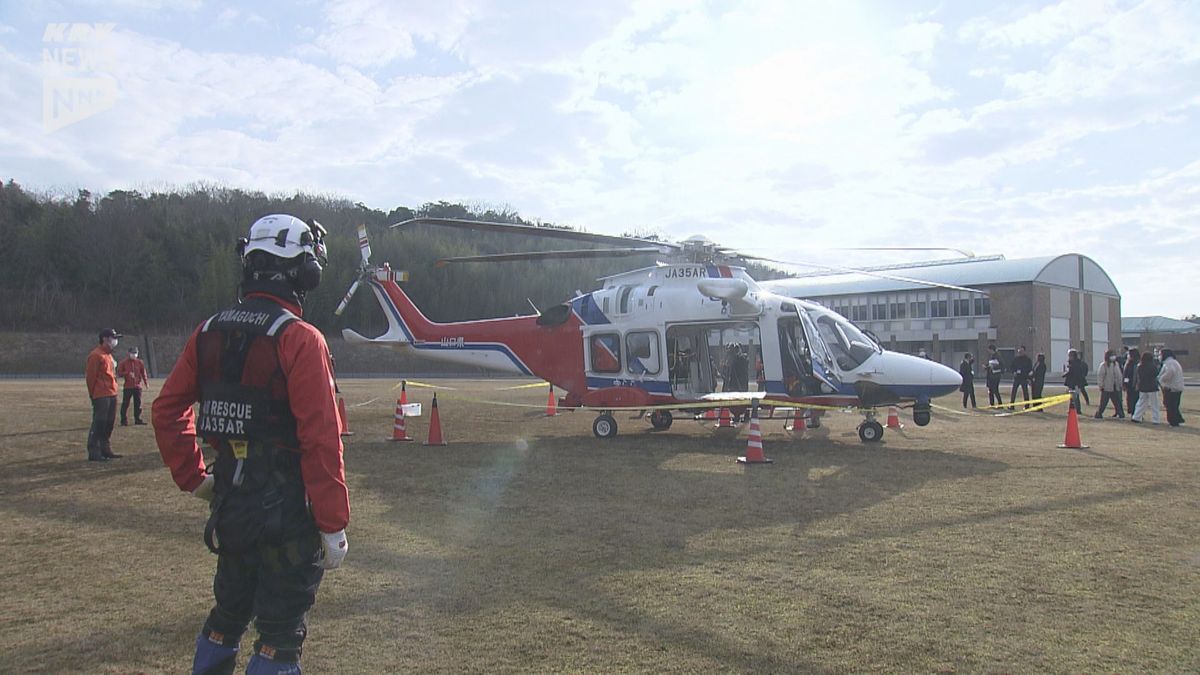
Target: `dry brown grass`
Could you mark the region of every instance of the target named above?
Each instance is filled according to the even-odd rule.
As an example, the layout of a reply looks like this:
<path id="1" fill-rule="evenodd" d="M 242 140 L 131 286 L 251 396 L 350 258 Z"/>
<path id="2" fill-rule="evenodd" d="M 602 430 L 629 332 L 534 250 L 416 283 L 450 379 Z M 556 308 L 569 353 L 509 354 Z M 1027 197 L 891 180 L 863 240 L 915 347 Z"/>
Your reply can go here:
<path id="1" fill-rule="evenodd" d="M 650 433 L 648 423 L 618 417 L 622 434 L 608 442 L 592 438 L 590 412 L 542 418 L 545 389 L 495 392 L 511 382 L 446 382 L 460 389 L 439 396 L 448 448 L 386 443 L 396 393 L 389 381 L 344 382 L 354 436 L 348 440 L 346 458 L 354 512 L 346 567 L 327 576 L 309 623 L 308 672 L 467 671 L 1194 671 L 1200 668 L 1200 515 L 1198 430 L 1082 420 L 1086 450 L 1060 450 L 1065 410 L 1005 419 L 936 415 L 933 426 L 886 433 L 884 443 L 866 448 L 857 441 L 854 415 L 834 414 L 824 434 L 797 440 L 781 431 L 782 421 L 763 421 L 770 466 L 741 467 L 731 460 L 744 450 L 744 437 L 721 437 L 693 422 L 680 422 L 668 433 Z M 88 409 L 81 382 L 0 381 L 0 512 L 0 672 L 179 672 L 187 669 L 194 637 L 208 607 L 213 560 L 200 541 L 204 505 L 175 490 L 157 455 L 149 427 L 117 428 L 113 446 L 127 457 L 101 466 L 83 462 Z M 1187 392 L 1184 414 L 1200 424 L 1200 392 Z M 500 407 L 466 399 L 524 401 L 532 408 Z M 427 418 L 410 421 L 410 433 L 424 440 Z M 428 403 L 428 391 L 411 388 L 411 398 Z"/>

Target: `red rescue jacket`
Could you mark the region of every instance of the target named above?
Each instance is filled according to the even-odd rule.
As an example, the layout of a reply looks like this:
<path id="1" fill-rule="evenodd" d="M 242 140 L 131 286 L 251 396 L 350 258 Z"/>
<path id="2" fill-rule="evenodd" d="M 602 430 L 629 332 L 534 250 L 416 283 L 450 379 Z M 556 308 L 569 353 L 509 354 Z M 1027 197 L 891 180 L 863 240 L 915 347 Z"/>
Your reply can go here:
<path id="1" fill-rule="evenodd" d="M 350 515 L 348 492 L 345 482 L 342 446 L 330 354 L 324 336 L 313 325 L 296 320 L 284 329 L 278 339 L 279 364 L 286 379 L 288 398 L 296 424 L 303 480 L 316 524 L 322 532 L 331 533 L 346 528 Z M 205 469 L 204 459 L 197 441 L 193 405 L 198 401 L 197 326 L 152 406 L 152 421 L 161 456 L 181 490 L 191 492 L 203 481 Z M 268 299 L 278 303 L 297 316 L 302 316 L 301 308 L 269 295 L 255 293 L 248 296 Z"/>
<path id="2" fill-rule="evenodd" d="M 117 386 L 111 352 L 101 343 L 89 353 L 86 364 L 85 375 L 90 397 L 94 399 L 117 395 Z"/>

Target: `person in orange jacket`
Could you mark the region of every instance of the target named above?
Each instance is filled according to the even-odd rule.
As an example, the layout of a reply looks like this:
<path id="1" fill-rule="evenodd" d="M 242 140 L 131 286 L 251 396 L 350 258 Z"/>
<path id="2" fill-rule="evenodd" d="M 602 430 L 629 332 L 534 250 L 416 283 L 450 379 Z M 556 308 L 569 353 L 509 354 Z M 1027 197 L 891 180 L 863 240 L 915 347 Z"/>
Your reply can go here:
<path id="1" fill-rule="evenodd" d="M 140 425 L 146 424 L 142 419 L 142 386 L 148 386 L 148 382 L 145 365 L 138 357 L 139 352 L 137 346 L 128 348 L 127 357 L 118 364 L 116 374 L 124 379 L 123 393 L 120 411 L 120 426 L 127 426 L 130 401 L 133 401 L 135 424 Z"/>
<path id="2" fill-rule="evenodd" d="M 87 442 L 88 461 L 105 461 L 122 456 L 112 452 L 110 441 L 115 422 L 117 387 L 112 354 L 121 336 L 115 329 L 109 328 L 99 332 L 99 343 L 88 355 L 85 368 L 85 377 L 92 404 L 92 419 Z"/>
<path id="3" fill-rule="evenodd" d="M 194 331 L 152 406 L 152 420 L 160 453 L 179 488 L 211 503 L 204 541 L 218 557 L 213 587 L 215 602 L 196 641 L 193 674 L 233 673 L 242 636 L 253 616 L 258 635 L 246 672 L 299 674 L 302 645 L 306 637 L 305 613 L 313 604 L 324 570 L 338 568 L 348 549 L 345 531 L 350 515 L 331 356 L 323 334 L 301 318 L 304 295 L 318 286 L 325 258 L 322 227 L 285 214 L 261 217 L 238 244 L 243 267 L 242 300 L 209 318 Z M 206 468 L 198 437 L 217 453 L 214 462 Z"/>

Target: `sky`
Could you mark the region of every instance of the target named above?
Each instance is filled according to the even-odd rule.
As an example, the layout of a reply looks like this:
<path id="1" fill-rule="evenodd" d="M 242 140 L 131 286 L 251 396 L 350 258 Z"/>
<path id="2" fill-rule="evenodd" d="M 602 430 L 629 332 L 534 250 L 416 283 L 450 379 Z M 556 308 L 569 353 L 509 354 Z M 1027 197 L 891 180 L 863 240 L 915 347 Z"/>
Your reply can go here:
<path id="1" fill-rule="evenodd" d="M 675 240 L 698 233 L 753 254 L 854 266 L 896 262 L 909 254 L 838 251 L 862 246 L 944 246 L 1014 258 L 1069 253 L 1087 254 L 1107 270 L 1122 294 L 1123 316 L 1200 314 L 1200 2 L 1185 0 L 1064 0 L 1060 3 L 947 0 L 732 1 L 366 0 L 241 3 L 207 0 L 0 2 L 0 177 L 51 194 L 118 189 L 163 190 L 202 182 L 272 192 L 304 191 L 340 196 L 383 210 L 441 200 L 515 210 L 525 217 L 607 234 L 653 233 Z"/>

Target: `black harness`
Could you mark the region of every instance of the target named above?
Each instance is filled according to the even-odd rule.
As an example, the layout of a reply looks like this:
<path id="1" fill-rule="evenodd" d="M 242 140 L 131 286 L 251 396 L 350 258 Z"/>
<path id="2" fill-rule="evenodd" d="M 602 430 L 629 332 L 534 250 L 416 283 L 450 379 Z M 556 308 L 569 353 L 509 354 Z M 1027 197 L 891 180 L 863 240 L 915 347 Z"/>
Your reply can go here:
<path id="1" fill-rule="evenodd" d="M 314 529 L 305 498 L 295 421 L 287 398 L 286 379 L 279 364 L 278 339 L 289 324 L 301 320 L 276 302 L 254 297 L 215 314 L 203 325 L 197 337 L 197 359 L 200 394 L 196 430 L 218 454 L 210 469 L 215 477 L 214 495 L 204 533 L 205 543 L 214 554 L 242 554 L 263 546 L 276 547 Z"/>

